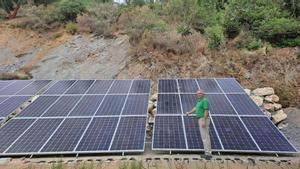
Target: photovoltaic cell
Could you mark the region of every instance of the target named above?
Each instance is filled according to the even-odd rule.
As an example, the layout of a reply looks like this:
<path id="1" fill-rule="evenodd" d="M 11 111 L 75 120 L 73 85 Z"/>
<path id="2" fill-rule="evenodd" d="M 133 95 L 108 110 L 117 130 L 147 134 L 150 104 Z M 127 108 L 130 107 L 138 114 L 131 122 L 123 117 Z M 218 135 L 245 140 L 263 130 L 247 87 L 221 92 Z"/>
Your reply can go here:
<path id="1" fill-rule="evenodd" d="M 101 117 L 99 118 L 94 118 L 90 125 L 79 144 L 76 150 L 77 151 L 107 151 L 109 148 L 114 132 L 116 128 L 119 117 Z"/>
<path id="2" fill-rule="evenodd" d="M 10 80 L 0 80 L 0 90 L 4 89 L 6 87 L 12 83 L 16 81 Z"/>
<path id="3" fill-rule="evenodd" d="M 17 81 L 6 87 L 0 90 L 0 95 L 13 95 L 17 93 L 19 91 L 24 88 L 31 83 L 33 82 L 30 80 L 19 80 L 21 81 Z"/>
<path id="4" fill-rule="evenodd" d="M 0 96 L 0 104 L 9 98 L 9 97 Z"/>
<path id="5" fill-rule="evenodd" d="M 12 113 L 14 111 L 26 102 L 32 97 L 30 96 L 13 96 L 8 99 L 4 101 L 0 104 L 0 117 L 5 117 Z"/>
<path id="6" fill-rule="evenodd" d="M 58 96 L 40 96 L 32 103 L 23 110 L 18 114 L 18 117 L 40 117 L 48 108 L 50 106 L 60 97 Z"/>
<path id="7" fill-rule="evenodd" d="M 82 97 L 80 96 L 62 96 L 52 105 L 50 109 L 47 110 L 45 114 L 43 114 L 43 117 L 47 117 L 62 116 L 67 116 L 68 114 L 79 100 Z"/>
<path id="8" fill-rule="evenodd" d="M 230 104 L 228 100 L 226 99 L 225 95 L 221 94 L 207 94 L 206 96 L 209 102 L 209 110 L 211 114 L 236 114 L 236 113 L 233 108 Z"/>
<path id="9" fill-rule="evenodd" d="M 262 151 L 269 151 L 288 152 L 298 152 L 293 147 L 287 140 L 278 130 L 267 117 L 241 117 L 244 123 L 255 140 Z"/>
<path id="10" fill-rule="evenodd" d="M 35 121 L 32 119 L 12 119 L 12 120 L 1 128 L 0 129 L 0 153 L 3 153 L 18 137 Z"/>
<path id="11" fill-rule="evenodd" d="M 101 103 L 103 99 L 104 95 L 85 95 L 80 101 L 77 105 L 72 111 L 69 116 L 93 116 L 97 109 Z"/>
<path id="12" fill-rule="evenodd" d="M 150 91 L 150 80 L 134 80 L 131 88 L 130 93 L 149 93 Z"/>
<path id="13" fill-rule="evenodd" d="M 184 113 L 190 111 L 196 106 L 197 100 L 196 94 L 181 94 L 180 96 L 183 109 L 183 111 Z"/>
<path id="14" fill-rule="evenodd" d="M 218 83 L 221 87 L 225 93 L 226 93 L 236 92 L 245 93 L 243 89 L 242 89 L 237 81 L 233 78 L 230 78 L 226 79 L 216 79 Z"/>
<path id="15" fill-rule="evenodd" d="M 29 85 L 17 93 L 16 95 L 33 95 L 37 93 L 43 88 L 51 82 L 51 80 L 36 80 L 34 81 Z"/>
<path id="16" fill-rule="evenodd" d="M 180 93 L 196 93 L 198 89 L 198 87 L 196 81 L 193 79 L 178 79 L 178 82 Z"/>
<path id="17" fill-rule="evenodd" d="M 177 94 L 159 94 L 158 97 L 157 114 L 182 114 L 180 104 L 179 95 Z"/>
<path id="18" fill-rule="evenodd" d="M 186 149 L 186 146 L 184 134 L 182 121 L 182 117 L 180 116 L 156 116 L 155 119 L 154 133 L 153 140 L 153 149 L 168 149 L 166 150 L 175 149 Z"/>
<path id="19" fill-rule="evenodd" d="M 209 131 L 210 135 L 211 145 L 212 150 L 221 150 L 222 148 L 221 144 L 216 133 L 215 128 L 214 130 L 214 126 L 211 119 L 210 124 L 209 128 L 210 127 Z"/>
<path id="20" fill-rule="evenodd" d="M 158 93 L 176 93 L 178 92 L 177 81 L 175 80 L 166 79 L 164 80 L 159 80 L 158 85 Z"/>
<path id="21" fill-rule="evenodd" d="M 59 81 L 57 82 L 47 90 L 46 90 L 44 94 L 55 95 L 63 94 L 67 90 L 73 85 L 74 82 L 75 84 L 75 80 L 61 80 L 63 81 Z"/>
<path id="22" fill-rule="evenodd" d="M 127 94 L 130 88 L 132 81 L 133 80 L 117 80 L 119 81 L 115 81 L 111 88 L 110 87 L 109 93 L 113 93 L 118 94 L 119 92 L 119 94 L 123 93 Z"/>
<path id="23" fill-rule="evenodd" d="M 73 151 L 88 124 L 91 119 L 89 118 L 72 118 L 70 119 L 66 119 L 51 138 L 47 144 L 42 148 L 41 152 L 62 152 Z"/>
<path id="24" fill-rule="evenodd" d="M 147 115 L 148 107 L 148 101 L 149 95 L 147 94 L 143 95 L 129 95 L 126 101 L 126 103 L 124 109 L 122 113 L 122 115 Z"/>
<path id="25" fill-rule="evenodd" d="M 96 81 L 91 87 L 87 93 L 88 94 L 106 94 L 109 88 L 113 82 L 113 80 L 96 80 Z"/>
<path id="26" fill-rule="evenodd" d="M 104 98 L 103 102 L 100 107 L 96 114 L 97 115 L 120 115 L 125 101 L 126 95 L 108 95 Z"/>
<path id="27" fill-rule="evenodd" d="M 260 109 L 250 98 L 247 94 L 227 94 L 227 96 L 232 104 L 239 115 L 264 115 L 262 111 Z"/>
<path id="28" fill-rule="evenodd" d="M 251 138 L 252 137 L 248 134 L 246 129 L 238 117 L 220 116 L 212 116 L 217 131 L 223 144 L 225 150 L 240 150 L 258 151 L 257 147 Z"/>
<path id="29" fill-rule="evenodd" d="M 201 89 L 206 93 L 222 93 L 221 89 L 220 88 L 216 82 L 215 79 L 197 79 L 197 81 L 199 85 L 200 89 Z"/>
<path id="30" fill-rule="evenodd" d="M 89 88 L 92 84 L 93 84 L 94 80 L 80 80 L 76 81 L 74 85 L 69 89 L 68 90 L 66 93 L 67 94 L 84 94 Z"/>
<path id="31" fill-rule="evenodd" d="M 187 141 L 188 145 L 188 149 L 196 149 L 201 150 L 199 149 L 204 149 L 203 143 L 201 138 L 198 119 L 195 117 L 189 116 L 185 116 L 184 119 L 185 128 Z"/>
<path id="32" fill-rule="evenodd" d="M 122 117 L 121 119 L 116 133 L 110 150 L 144 150 L 145 134 L 146 123 L 147 117 Z"/>
<path id="33" fill-rule="evenodd" d="M 36 152 L 40 149 L 55 130 L 58 126 L 61 123 L 62 119 L 40 119 L 34 123 L 14 144 L 10 147 L 6 153 L 27 153 Z"/>

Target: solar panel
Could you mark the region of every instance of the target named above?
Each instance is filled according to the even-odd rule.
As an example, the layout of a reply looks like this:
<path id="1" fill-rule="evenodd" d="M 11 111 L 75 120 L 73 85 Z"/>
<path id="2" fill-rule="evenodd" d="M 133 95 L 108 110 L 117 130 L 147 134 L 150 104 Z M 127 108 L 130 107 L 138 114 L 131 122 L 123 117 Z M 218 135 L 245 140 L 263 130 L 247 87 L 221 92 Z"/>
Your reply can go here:
<path id="1" fill-rule="evenodd" d="M 196 81 L 193 79 L 178 79 L 178 84 L 180 92 L 181 93 L 195 93 L 198 89 L 198 87 Z"/>
<path id="2" fill-rule="evenodd" d="M 51 82 L 51 80 L 36 80 L 34 81 L 29 85 L 24 88 L 15 95 L 33 95 L 37 93 L 43 88 Z"/>
<path id="3" fill-rule="evenodd" d="M 201 89 L 205 91 L 207 93 L 222 93 L 222 91 L 215 80 L 216 79 L 197 79 L 198 84 L 200 88 Z"/>
<path id="4" fill-rule="evenodd" d="M 62 119 L 39 119 L 18 139 L 16 141 L 5 153 L 29 153 L 38 152 L 39 150 L 45 143 L 58 126 L 61 123 Z"/>
<path id="5" fill-rule="evenodd" d="M 159 80 L 158 85 L 158 92 L 161 93 L 177 93 L 178 91 L 177 81 L 175 80 L 167 79 L 163 79 L 165 80 Z"/>
<path id="6" fill-rule="evenodd" d="M 245 124 L 249 130 L 249 131 L 255 140 L 262 151 L 279 152 L 297 152 L 297 151 L 278 130 L 267 117 L 242 117 L 242 119 Z"/>
<path id="7" fill-rule="evenodd" d="M 43 115 L 43 117 L 48 117 L 63 116 L 67 116 L 72 109 L 74 107 L 81 97 L 82 96 L 63 96 L 59 98 Z"/>
<path id="8" fill-rule="evenodd" d="M 158 94 L 157 112 L 157 114 L 182 114 L 180 104 L 179 95 L 177 94 Z"/>
<path id="9" fill-rule="evenodd" d="M 207 94 L 206 96 L 209 102 L 209 109 L 211 114 L 236 114 L 236 113 L 233 108 L 230 104 L 228 100 L 226 99 L 225 95 L 221 94 Z"/>
<path id="10" fill-rule="evenodd" d="M 41 151 L 42 152 L 64 152 L 73 151 L 76 145 L 88 124 L 91 119 L 89 118 L 72 118 L 70 119 L 66 119 L 54 134 L 50 139 L 44 146 Z"/>
<path id="11" fill-rule="evenodd" d="M 186 143 L 183 129 L 182 118 L 181 116 L 156 116 L 155 118 L 154 133 L 152 143 L 152 149 L 157 149 L 161 150 L 166 149 L 164 150 L 181 149 L 186 149 Z"/>
<path id="12" fill-rule="evenodd" d="M 239 115 L 264 115 L 260 108 L 251 100 L 247 94 L 227 94 L 227 96 L 230 101 Z"/>
<path id="13" fill-rule="evenodd" d="M 1 128 L 0 129 L 0 153 L 3 153 L 18 137 L 36 120 L 32 119 L 12 119 L 12 120 Z"/>
<path id="14" fill-rule="evenodd" d="M 5 117 L 12 113 L 14 111 L 22 105 L 32 97 L 30 96 L 13 96 L 4 101 L 0 104 L 0 117 Z"/>
<path id="15" fill-rule="evenodd" d="M 210 126 L 209 132 L 210 136 L 211 146 L 212 150 L 214 150 L 218 151 L 223 149 L 218 137 L 217 132 L 216 132 L 213 124 L 211 120 L 210 124 L 209 128 Z"/>
<path id="16" fill-rule="evenodd" d="M 120 115 L 126 98 L 126 95 L 106 95 L 106 96 L 103 101 L 103 102 L 100 107 L 96 113 L 96 115 Z"/>
<path id="17" fill-rule="evenodd" d="M 53 95 L 57 95 L 62 94 L 68 90 L 75 82 L 77 80 L 61 80 L 63 81 L 58 81 L 52 86 L 44 92 L 44 94 Z"/>
<path id="18" fill-rule="evenodd" d="M 9 97 L 0 96 L 0 104 L 9 98 Z"/>
<path id="19" fill-rule="evenodd" d="M 148 101 L 149 95 L 147 94 L 145 95 L 129 95 L 126 102 L 125 107 L 122 113 L 122 115 L 147 115 L 148 109 Z"/>
<path id="20" fill-rule="evenodd" d="M 14 82 L 16 81 L 10 80 L 0 80 L 0 90 L 1 90 Z"/>
<path id="21" fill-rule="evenodd" d="M 180 95 L 183 111 L 183 112 L 187 112 L 192 110 L 195 106 L 197 101 L 197 98 L 195 94 L 182 94 Z"/>
<path id="22" fill-rule="evenodd" d="M 217 82 L 225 93 L 236 93 L 234 92 L 241 93 L 245 93 L 245 92 L 241 87 L 237 81 L 233 78 L 225 78 L 223 79 L 217 79 L 216 78 Z"/>
<path id="23" fill-rule="evenodd" d="M 104 95 L 85 95 L 80 101 L 77 105 L 72 111 L 69 116 L 93 116 L 97 109 L 100 105 L 103 99 Z"/>
<path id="24" fill-rule="evenodd" d="M 130 93 L 149 93 L 150 91 L 150 80 L 134 80 L 131 87 Z"/>
<path id="25" fill-rule="evenodd" d="M 101 117 L 99 118 L 94 118 L 91 123 L 80 142 L 77 148 L 76 147 L 76 151 L 108 151 L 111 143 L 114 132 L 116 129 L 119 117 Z"/>
<path id="26" fill-rule="evenodd" d="M 110 150 L 130 150 L 143 151 L 144 149 L 145 136 L 146 132 L 145 131 L 147 119 L 147 117 L 123 117 L 120 119 L 120 123 L 118 127 L 114 138 Z"/>
<path id="27" fill-rule="evenodd" d="M 34 81 L 28 80 L 19 80 L 21 81 L 16 81 L 10 85 L 6 87 L 1 89 L 0 91 L 0 95 L 13 95 L 15 94 L 24 88 L 28 85 Z"/>
<path id="28" fill-rule="evenodd" d="M 113 80 L 96 80 L 96 81 L 91 87 L 87 93 L 88 94 L 106 94 L 109 88 L 113 82 Z"/>
<path id="29" fill-rule="evenodd" d="M 115 81 L 111 88 L 110 87 L 109 93 L 121 94 L 123 93 L 127 94 L 130 89 L 131 83 L 132 85 L 132 80 L 117 80 L 119 81 Z"/>
<path id="30" fill-rule="evenodd" d="M 187 141 L 188 149 L 192 150 L 193 149 L 203 150 L 204 149 L 203 144 L 201 137 L 200 132 L 198 121 L 199 120 L 195 117 L 191 117 L 185 116 L 184 119 L 185 128 Z"/>
<path id="31" fill-rule="evenodd" d="M 76 81 L 74 85 L 69 89 L 67 90 L 66 94 L 84 94 L 90 87 L 94 82 L 94 80 L 78 80 L 80 81 Z"/>

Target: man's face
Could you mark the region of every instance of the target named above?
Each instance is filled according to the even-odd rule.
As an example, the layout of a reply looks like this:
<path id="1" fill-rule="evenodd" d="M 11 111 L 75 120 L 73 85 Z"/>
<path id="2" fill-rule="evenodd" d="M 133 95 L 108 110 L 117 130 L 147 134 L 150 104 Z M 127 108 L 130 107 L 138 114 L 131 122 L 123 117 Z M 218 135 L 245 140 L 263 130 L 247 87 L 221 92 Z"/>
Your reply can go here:
<path id="1" fill-rule="evenodd" d="M 197 94 L 197 98 L 202 98 L 204 96 L 204 92 L 202 91 L 197 91 L 196 96 Z"/>

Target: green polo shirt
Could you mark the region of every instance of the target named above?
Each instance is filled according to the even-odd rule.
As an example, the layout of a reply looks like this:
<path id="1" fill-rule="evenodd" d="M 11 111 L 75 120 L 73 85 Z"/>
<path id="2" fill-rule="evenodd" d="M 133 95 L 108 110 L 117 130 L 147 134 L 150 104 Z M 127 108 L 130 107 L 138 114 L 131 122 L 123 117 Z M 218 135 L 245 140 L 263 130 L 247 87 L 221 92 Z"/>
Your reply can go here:
<path id="1" fill-rule="evenodd" d="M 202 98 L 197 100 L 197 103 L 195 108 L 196 110 L 196 116 L 199 120 L 199 118 L 203 118 L 205 113 L 206 112 L 204 111 L 209 109 L 209 105 L 208 101 L 206 97 L 204 97 Z"/>

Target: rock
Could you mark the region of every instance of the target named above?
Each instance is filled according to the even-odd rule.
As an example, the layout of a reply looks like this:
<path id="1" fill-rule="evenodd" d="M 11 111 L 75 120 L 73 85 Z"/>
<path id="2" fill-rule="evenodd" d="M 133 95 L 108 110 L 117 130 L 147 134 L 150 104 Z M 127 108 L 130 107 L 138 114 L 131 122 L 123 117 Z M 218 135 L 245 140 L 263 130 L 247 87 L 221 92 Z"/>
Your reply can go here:
<path id="1" fill-rule="evenodd" d="M 271 103 L 275 103 L 279 101 L 279 97 L 278 96 L 273 94 L 273 95 L 266 96 L 264 99 L 266 101 Z"/>
<path id="2" fill-rule="evenodd" d="M 263 104 L 264 111 L 265 110 L 270 111 L 274 111 L 274 104 L 270 103 L 265 103 L 267 104 Z"/>
<path id="3" fill-rule="evenodd" d="M 154 120 L 155 122 L 154 117 L 150 116 L 148 119 L 148 123 L 150 124 L 154 124 Z"/>
<path id="4" fill-rule="evenodd" d="M 152 110 L 154 109 L 154 103 L 150 101 L 148 103 L 148 111 L 149 113 L 153 111 Z"/>
<path id="5" fill-rule="evenodd" d="M 258 88 L 252 91 L 253 94 L 257 96 L 262 96 L 273 95 L 274 93 L 274 89 L 270 87 L 266 87 L 262 88 Z"/>
<path id="6" fill-rule="evenodd" d="M 281 130 L 287 127 L 289 125 L 285 123 L 279 123 L 278 126 L 279 129 Z"/>
<path id="7" fill-rule="evenodd" d="M 11 160 L 11 158 L 0 158 L 0 165 L 4 165 L 10 162 Z"/>
<path id="8" fill-rule="evenodd" d="M 257 104 L 255 105 L 262 106 L 263 104 L 263 98 L 259 96 L 252 96 L 254 95 L 250 96 L 252 100 Z"/>
<path id="9" fill-rule="evenodd" d="M 157 101 L 154 102 L 154 107 L 157 108 Z"/>
<path id="10" fill-rule="evenodd" d="M 153 110 L 152 108 L 151 115 L 155 116 L 154 115 L 156 114 L 157 110 L 155 107 Z"/>
<path id="11" fill-rule="evenodd" d="M 251 90 L 249 89 L 244 89 L 244 91 L 248 94 L 246 95 L 250 95 L 251 94 Z"/>
<path id="12" fill-rule="evenodd" d="M 277 103 L 272 104 L 274 105 L 274 109 L 277 110 L 281 109 L 282 107 L 282 105 Z"/>
<path id="13" fill-rule="evenodd" d="M 157 100 L 158 96 L 157 92 L 156 94 L 153 94 L 150 98 L 150 100 L 154 102 L 155 101 Z"/>
<path id="14" fill-rule="evenodd" d="M 268 111 L 264 111 L 264 113 L 267 117 L 271 118 L 272 116 L 272 114 Z"/>
<path id="15" fill-rule="evenodd" d="M 287 114 L 282 110 L 280 110 L 276 112 L 276 114 L 272 116 L 272 119 L 275 124 L 277 124 L 286 119 L 287 118 Z"/>

